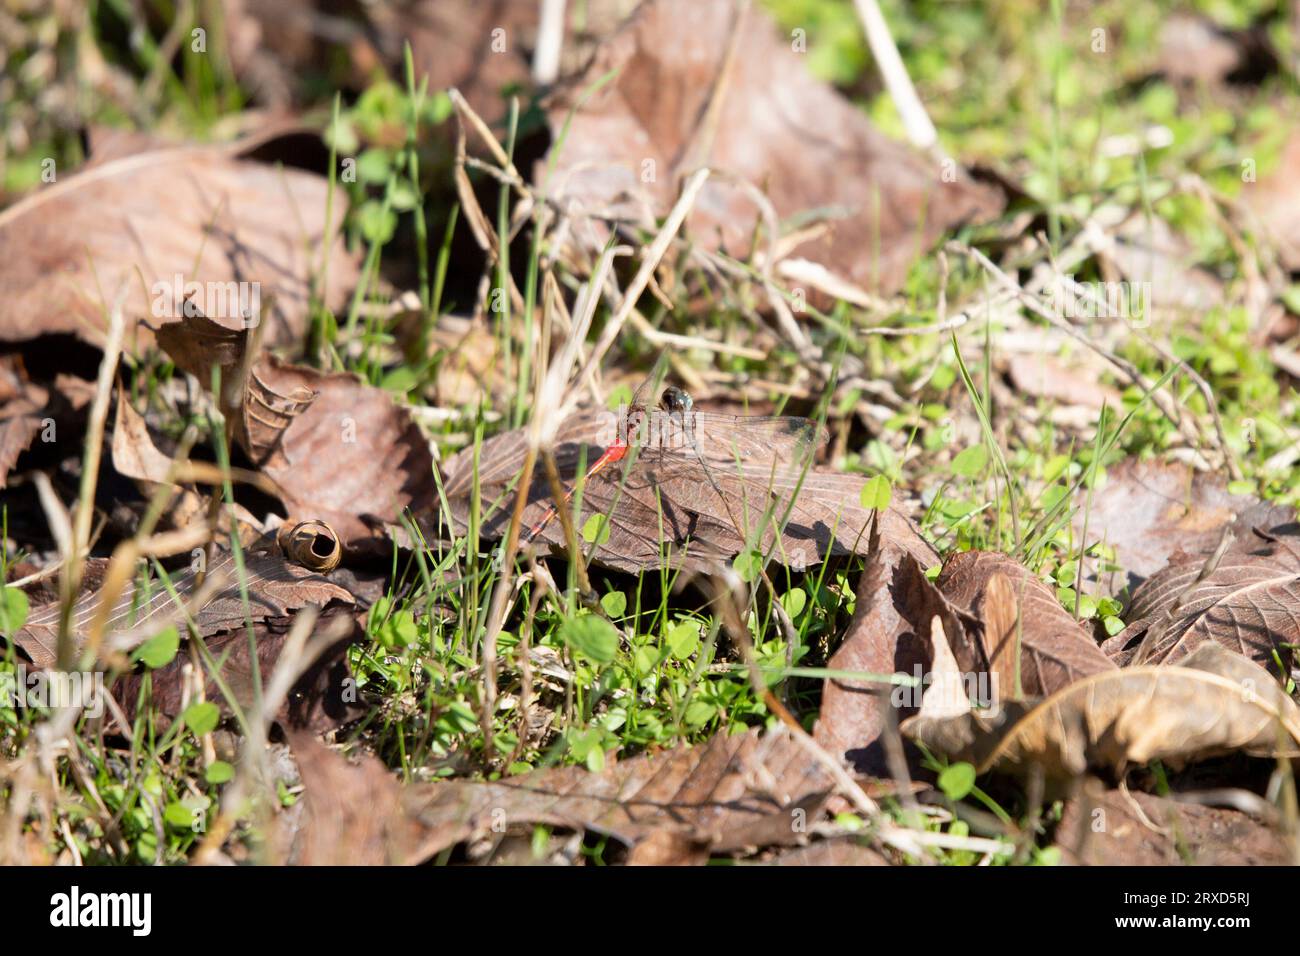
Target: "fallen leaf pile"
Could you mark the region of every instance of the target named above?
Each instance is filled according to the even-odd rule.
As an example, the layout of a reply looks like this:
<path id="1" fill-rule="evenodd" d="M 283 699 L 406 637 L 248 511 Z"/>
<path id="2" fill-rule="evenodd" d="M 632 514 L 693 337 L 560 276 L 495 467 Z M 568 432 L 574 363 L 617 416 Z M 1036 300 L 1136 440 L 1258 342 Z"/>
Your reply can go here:
<path id="1" fill-rule="evenodd" d="M 290 839 L 291 856 L 301 862 L 341 862 L 340 851 L 347 847 L 351 863 L 420 862 L 459 844 L 488 843 L 477 851 L 485 855 L 511 835 L 517 837 L 539 824 L 612 837 L 628 850 L 628 863 L 702 863 L 709 854 L 802 843 L 830 789 L 827 775 L 792 738 L 788 730 L 780 729 L 763 734 L 718 735 L 704 744 L 620 761 L 595 774 L 577 766 L 544 770 L 491 783 L 462 781 L 398 787 L 390 774 L 373 759 L 350 766 L 302 733 L 292 738 L 308 800 L 308 825 Z M 348 834 L 348 840 L 335 840 L 338 830 Z"/>
<path id="2" fill-rule="evenodd" d="M 1300 526 L 1292 516 L 1277 523 L 1256 524 L 1256 518 L 1278 517 L 1271 508 L 1263 513 L 1249 512 L 1229 529 L 1230 541 L 1225 551 L 1180 553 L 1135 591 L 1126 629 L 1107 642 L 1104 649 L 1121 663 L 1146 664 L 1180 663 L 1206 644 L 1217 644 L 1266 666 L 1275 663 L 1280 652 L 1300 641 Z"/>
<path id="3" fill-rule="evenodd" d="M 405 410 L 396 405 L 388 394 L 347 373 L 328 374 L 266 356 L 250 356 L 250 332 L 229 330 L 200 313 L 162 327 L 158 342 L 182 369 L 209 383 L 213 365 L 220 369 L 222 411 L 238 422 L 234 437 L 257 466 L 276 485 L 290 522 L 319 519 L 332 527 L 345 548 L 358 549 L 385 539 L 388 529 L 399 527 L 406 512 L 426 521 L 433 508 L 433 462 L 428 442 Z"/>
<path id="4" fill-rule="evenodd" d="M 3 671 L 94 670 L 112 685 L 107 708 L 43 737 L 58 722 L 28 706 L 0 749 L 0 860 L 56 816 L 67 857 L 143 854 L 114 830 L 146 819 L 154 851 L 196 861 L 253 856 L 302 866 L 545 863 L 851 865 L 1060 860 L 1074 864 L 1298 862 L 1293 776 L 1300 763 L 1300 523 L 1294 509 L 1235 492 L 1253 479 L 1221 423 L 1262 392 L 1233 343 L 1214 353 L 1215 326 L 1189 324 L 1186 337 L 1032 308 L 1066 272 L 1153 288 L 1152 308 L 1191 324 L 1208 312 L 1246 316 L 1251 343 L 1297 377 L 1294 273 L 1300 268 L 1300 136 L 1279 137 L 1281 161 L 1229 198 L 1200 173 L 1169 179 L 1164 125 L 1097 141 L 1097 165 L 1150 159 L 1153 193 L 1140 212 L 1114 195 L 1043 200 L 1040 175 L 972 172 L 915 128 L 876 34 L 865 45 L 918 150 L 876 128 L 859 94 L 818 79 L 804 45 L 751 0 L 219 2 L 185 14 L 221 18 L 212 101 L 257 105 L 203 126 L 204 143 L 162 139 L 194 118 L 148 124 L 175 48 L 140 82 L 78 45 L 87 96 L 123 82 L 142 97 L 130 129 L 86 122 L 84 160 L 0 209 L 0 489 L 4 489 Z M 1133 85 L 1167 83 L 1171 99 L 1209 98 L 1286 70 L 1265 21 L 1237 30 L 1184 13 L 1165 20 Z M 135 791 L 141 755 L 168 762 L 165 788 L 210 802 L 221 841 L 190 832 Z M 600 406 L 614 375 L 631 374 L 656 347 L 685 387 L 615 413 Z M 660 415 L 680 423 L 687 442 L 622 441 L 628 426 Z M 1188 238 L 1171 202 L 1204 202 L 1206 236 Z M 984 330 L 984 403 L 966 369 L 975 328 Z M 1140 368 L 1119 354 L 1168 335 L 1177 346 Z M 1244 396 L 1220 406 L 1208 395 L 1236 362 Z M 56 807 L 61 777 L 92 796 L 72 814 Z M 957 59 L 923 81 L 928 97 L 961 79 Z M 1285 474 L 1298 453 L 1282 447 L 1259 474 Z M 332 124 L 315 93 L 340 82 Z M 821 416 L 746 415 L 751 403 Z M 1015 546 L 1003 544 L 1002 494 L 1010 504 Z M 90 746 L 132 756 L 77 763 Z M 265 810 L 270 832 L 244 825 Z"/>
<path id="5" fill-rule="evenodd" d="M 877 132 L 851 103 L 809 74 L 803 60 L 760 9 L 744 3 L 649 0 L 600 46 L 586 70 L 565 85 L 548 106 L 552 128 L 565 133 L 557 153 L 539 166 L 540 186 L 576 209 L 643 223 L 646 209 L 662 217 L 675 200 L 681 180 L 702 165 L 717 170 L 702 190 L 689 224 L 698 242 L 746 261 L 756 252 L 767 270 L 784 260 L 810 260 L 861 289 L 891 291 L 900 286 L 915 255 L 963 222 L 995 216 L 1002 202 L 996 192 L 974 182 L 952 162 L 919 156 Z M 787 232 L 784 220 L 814 210 L 827 210 L 822 222 Z M 751 249 L 756 226 L 762 227 L 761 249 Z"/>
<path id="6" fill-rule="evenodd" d="M 1022 775 L 1037 767 L 1051 780 L 1071 779 L 1096 766 L 1119 767 L 1159 760 L 1171 763 L 1240 751 L 1259 756 L 1300 756 L 1300 709 L 1261 668 L 1214 645 L 1207 645 L 1180 665 L 1165 667 L 1137 666 L 1105 671 L 1074 683 L 1041 701 L 1021 701 L 987 718 L 975 712 L 955 718 L 927 718 L 924 711 L 904 723 L 903 732 L 934 749 L 974 764 L 979 773 L 995 768 Z"/>
<path id="7" fill-rule="evenodd" d="M 924 707 L 925 693 L 906 694 L 886 680 L 895 673 L 922 680 L 936 664 L 931 627 L 937 617 L 961 672 L 984 677 L 988 699 L 1049 694 L 1079 679 L 1115 669 L 1087 631 L 1064 610 L 1048 587 L 1006 555 L 978 552 L 953 554 L 933 584 L 912 556 L 886 544 L 871 556 L 858 587 L 858 610 L 841 646 L 828 664 L 831 669 L 878 675 L 874 682 L 837 678 L 827 681 L 816 735 L 818 741 L 862 771 L 882 775 L 888 773 L 882 737 L 887 731 L 887 719 L 901 720 Z"/>

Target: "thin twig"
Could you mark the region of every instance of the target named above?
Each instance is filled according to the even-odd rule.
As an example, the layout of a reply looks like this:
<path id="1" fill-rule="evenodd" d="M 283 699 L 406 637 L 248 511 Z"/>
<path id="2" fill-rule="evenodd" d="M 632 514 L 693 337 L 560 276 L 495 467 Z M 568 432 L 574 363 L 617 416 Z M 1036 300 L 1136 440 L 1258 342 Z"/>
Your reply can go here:
<path id="1" fill-rule="evenodd" d="M 89 415 L 79 497 L 72 521 L 72 537 L 64 554 L 65 564 L 60 583 L 61 614 L 57 645 L 57 658 L 60 669 L 67 670 L 72 666 L 74 643 L 70 627 L 72 610 L 80 585 L 84 564 L 83 555 L 87 554 L 107 415 L 125 328 L 123 305 L 129 287 L 124 283 L 117 293 L 115 301 L 109 313 L 109 323 L 96 385 L 96 391 Z"/>
<path id="2" fill-rule="evenodd" d="M 935 147 L 938 141 L 937 132 L 918 96 L 899 54 L 887 24 L 876 0 L 855 0 L 855 7 L 863 26 L 871 51 L 886 87 L 899 114 L 910 142 L 920 149 L 929 150 Z"/>
<path id="3" fill-rule="evenodd" d="M 564 37 L 566 0 L 540 0 L 539 22 L 533 62 L 533 81 L 539 86 L 545 86 L 554 82 L 558 74 Z"/>

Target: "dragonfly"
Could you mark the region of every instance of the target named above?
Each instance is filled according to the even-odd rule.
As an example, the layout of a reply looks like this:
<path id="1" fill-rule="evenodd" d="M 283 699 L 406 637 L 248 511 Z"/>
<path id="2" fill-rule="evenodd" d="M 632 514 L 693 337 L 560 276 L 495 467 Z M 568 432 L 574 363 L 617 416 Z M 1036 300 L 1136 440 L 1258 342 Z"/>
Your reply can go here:
<path id="1" fill-rule="evenodd" d="M 825 438 L 825 430 L 811 419 L 789 416 L 737 416 L 699 411 L 689 393 L 676 386 L 659 387 L 663 373 L 651 374 L 635 393 L 631 402 L 617 413 L 615 433 L 580 478 L 570 482 L 560 502 L 551 504 L 523 536 L 524 541 L 533 541 L 552 523 L 560 507 L 569 506 L 580 485 L 586 487 L 595 479 L 611 480 L 621 488 L 657 486 L 671 482 L 674 488 L 694 489 L 694 502 L 704 510 L 714 512 L 712 518 L 729 523 L 743 541 L 748 538 L 744 522 L 736 514 L 762 502 L 764 509 L 777 489 L 791 490 Z M 608 476 L 620 470 L 622 474 L 616 482 Z M 648 400 L 658 391 L 658 401 Z M 637 510 L 633 503 L 626 510 Z"/>

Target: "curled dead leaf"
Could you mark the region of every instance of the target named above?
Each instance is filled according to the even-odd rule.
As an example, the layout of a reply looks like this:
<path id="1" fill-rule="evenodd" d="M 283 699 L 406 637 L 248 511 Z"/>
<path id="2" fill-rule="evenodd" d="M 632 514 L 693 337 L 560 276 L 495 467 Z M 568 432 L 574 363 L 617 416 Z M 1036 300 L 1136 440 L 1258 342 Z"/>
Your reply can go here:
<path id="1" fill-rule="evenodd" d="M 895 732 L 891 725 L 918 710 L 924 698 L 924 687 L 906 687 L 889 682 L 896 673 L 911 681 L 923 681 L 934 667 L 932 636 L 936 619 L 953 650 L 960 658 L 959 668 L 969 673 L 985 673 L 987 668 L 980 656 L 983 648 L 966 637 L 976 633 L 975 621 L 945 598 L 913 556 L 883 537 L 868 550 L 868 562 L 857 587 L 855 615 L 841 644 L 827 664 L 834 671 L 877 675 L 875 680 L 835 677 L 826 681 L 814 737 L 822 747 L 860 772 L 877 776 L 890 775 L 883 734 Z"/>
<path id="2" fill-rule="evenodd" d="M 291 521 L 317 519 L 331 526 L 344 549 L 364 548 L 378 540 L 385 527 L 398 527 L 408 508 L 419 520 L 433 512 L 433 459 L 427 441 L 406 410 L 396 405 L 388 394 L 348 373 L 325 373 L 283 362 L 273 356 L 253 357 L 250 331 L 226 329 L 199 312 L 160 329 L 159 343 L 183 370 L 195 375 L 203 386 L 211 388 L 213 365 L 221 370 L 222 393 L 217 399 L 224 414 L 237 423 L 234 438 L 274 484 Z"/>
<path id="3" fill-rule="evenodd" d="M 951 555 L 935 583 L 947 599 L 980 622 L 980 638 L 988 659 L 997 662 L 997 696 L 1012 700 L 1027 696 L 1046 696 L 1092 674 L 1114 669 L 1114 665 L 1101 651 L 1084 625 L 1063 608 L 1055 593 L 1042 580 L 1012 558 L 996 552 L 972 551 Z"/>
<path id="4" fill-rule="evenodd" d="M 1262 756 L 1300 755 L 1300 708 L 1259 666 L 1217 645 L 1207 643 L 1179 666 L 1130 668 L 1100 672 L 1080 680 L 1040 702 L 1028 701 L 1006 705 L 998 714 L 976 711 L 954 718 L 914 717 L 903 723 L 903 732 L 931 749 L 974 764 L 980 773 L 995 769 L 1022 776 L 1037 766 L 1050 781 L 1073 777 L 1097 765 L 1114 768 L 1160 760 L 1176 765 L 1236 751 Z"/>
<path id="5" fill-rule="evenodd" d="M 1061 606 L 1054 593 L 1031 572 L 1006 555 L 990 552 L 965 552 L 951 555 L 933 583 L 912 557 L 888 546 L 871 554 L 858 588 L 856 613 L 842 644 L 827 664 L 832 670 L 901 676 L 923 684 L 918 688 L 841 678 L 826 681 L 816 737 L 828 750 L 844 758 L 859 771 L 879 776 L 888 774 L 882 737 L 891 723 L 888 707 L 899 722 L 949 695 L 976 696 L 987 706 L 1053 692 L 1087 676 L 1115 669 L 1084 629 Z"/>
<path id="6" fill-rule="evenodd" d="M 342 551 L 338 536 L 326 522 L 310 520 L 281 528 L 277 538 L 282 551 L 288 559 L 313 571 L 327 573 L 335 569 L 341 561 Z"/>
<path id="7" fill-rule="evenodd" d="M 119 385 L 111 447 L 111 455 L 114 468 L 121 474 L 150 486 L 155 486 L 167 482 L 173 466 L 172 458 L 159 450 L 150 434 L 144 417 L 132 405 Z"/>
<path id="8" fill-rule="evenodd" d="M 363 549 L 383 540 L 387 528 L 401 535 L 402 516 L 409 511 L 419 522 L 434 513 L 433 459 L 429 443 L 406 409 L 396 404 L 389 394 L 347 373 L 323 373 L 271 359 L 257 367 L 259 377 L 280 396 L 313 392 L 315 399 L 292 418 L 279 439 L 277 452 L 263 463 L 264 470 L 278 485 L 290 519 L 317 519 L 329 524 L 345 549 Z"/>

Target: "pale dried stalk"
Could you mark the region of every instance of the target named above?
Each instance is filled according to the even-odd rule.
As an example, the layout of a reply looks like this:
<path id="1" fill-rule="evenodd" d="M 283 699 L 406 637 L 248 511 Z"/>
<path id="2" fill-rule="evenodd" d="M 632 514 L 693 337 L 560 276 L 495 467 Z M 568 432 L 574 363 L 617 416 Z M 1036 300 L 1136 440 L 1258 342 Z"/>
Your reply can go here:
<path id="1" fill-rule="evenodd" d="M 590 328 L 599 299 L 598 290 L 611 269 L 615 249 L 607 247 L 598 261 L 594 275 L 579 291 L 575 318 L 560 355 L 542 374 L 542 362 L 536 364 L 541 376 L 536 398 L 535 413 L 529 421 L 526 453 L 510 524 L 502 547 L 500 564 L 490 603 L 483 642 L 484 696 L 480 720 L 486 741 L 492 740 L 491 726 L 496 704 L 497 656 L 497 641 L 505 619 L 508 596 L 513 592 L 513 569 L 518 549 L 523 515 L 539 454 L 548 454 L 562 419 L 558 413 L 564 388 Z M 571 559 L 579 563 L 579 581 L 586 580 L 580 549 L 572 548 Z M 568 516 L 561 495 L 555 501 L 562 521 Z M 544 305 L 552 300 L 544 297 Z"/>
<path id="2" fill-rule="evenodd" d="M 899 54 L 887 24 L 876 0 L 855 0 L 855 7 L 861 21 L 874 59 L 902 121 L 909 140 L 916 147 L 926 150 L 936 147 L 938 141 L 937 132 L 918 96 Z"/>
<path id="3" fill-rule="evenodd" d="M 245 722 L 247 734 L 236 779 L 224 791 L 219 812 L 193 859 L 196 865 L 210 865 L 221 859 L 221 848 L 238 820 L 241 809 L 254 781 L 261 780 L 269 787 L 273 778 L 267 758 L 268 734 L 270 726 L 294 685 L 321 654 L 343 637 L 351 624 L 347 618 L 334 619 L 324 630 L 309 641 L 319 617 L 320 609 L 311 604 L 296 615 L 275 670 L 265 684 L 264 692 L 255 696 L 253 709 Z M 270 801 L 264 801 L 261 807 L 268 820 Z"/>
<path id="4" fill-rule="evenodd" d="M 1195 449 L 1203 440 L 1199 431 L 1182 416 L 1174 399 L 1160 390 L 1131 363 L 1106 349 L 1055 314 L 1053 310 L 1041 302 L 1038 296 L 1026 290 L 986 256 L 978 250 L 960 243 L 949 243 L 947 248 L 973 259 L 1031 311 L 1102 357 L 1132 383 L 1150 395 L 1154 404 L 1191 444 Z"/>
<path id="5" fill-rule="evenodd" d="M 96 385 L 96 391 L 89 415 L 79 497 L 72 523 L 72 537 L 63 553 L 65 564 L 60 580 L 61 617 L 57 645 L 57 654 L 60 670 L 72 667 L 73 640 L 69 627 L 72 607 L 79 589 L 84 563 L 83 557 L 88 551 L 97 482 L 109 403 L 125 327 L 122 309 L 128 288 L 125 282 L 119 290 L 109 314 L 109 323 Z"/>
<path id="6" fill-rule="evenodd" d="M 603 329 L 601 335 L 578 376 L 579 381 L 587 378 L 600 363 L 622 329 L 655 270 L 689 214 L 700 191 L 710 174 L 709 168 L 702 168 L 693 173 L 684 184 L 681 195 L 666 219 L 664 225 L 644 253 L 640 268 L 625 291 L 622 303 Z M 577 398 L 576 394 L 565 403 L 561 417 L 566 417 L 576 408 Z"/>
<path id="7" fill-rule="evenodd" d="M 554 82 L 558 75 L 564 37 L 566 0 L 540 0 L 539 24 L 533 63 L 533 81 L 540 86 L 546 86 Z"/>

